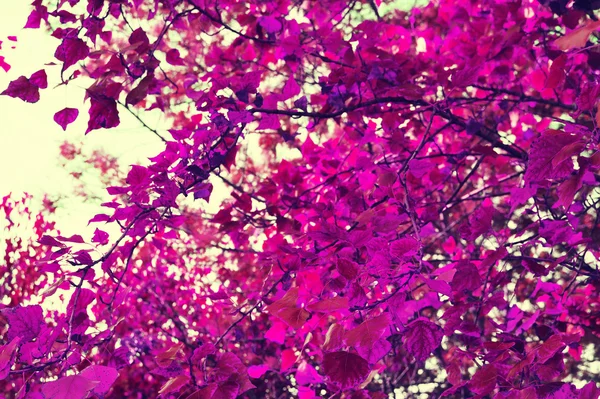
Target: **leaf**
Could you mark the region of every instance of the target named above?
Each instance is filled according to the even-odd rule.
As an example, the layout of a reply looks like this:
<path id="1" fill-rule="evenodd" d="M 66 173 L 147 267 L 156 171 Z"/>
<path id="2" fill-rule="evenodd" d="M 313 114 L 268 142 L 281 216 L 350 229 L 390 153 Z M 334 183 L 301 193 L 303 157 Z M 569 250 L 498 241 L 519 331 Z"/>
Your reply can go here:
<path id="1" fill-rule="evenodd" d="M 286 349 L 281 352 L 281 360 L 280 371 L 283 372 L 287 370 L 293 366 L 297 361 L 298 357 L 292 349 Z"/>
<path id="2" fill-rule="evenodd" d="M 297 83 L 294 78 L 295 77 L 290 77 L 287 81 L 283 88 L 282 93 L 279 99 L 280 101 L 284 101 L 289 99 L 299 94 L 301 90 L 300 86 Z"/>
<path id="3" fill-rule="evenodd" d="M 529 153 L 529 158 L 527 168 L 523 179 L 528 183 L 540 183 L 547 179 L 553 179 L 567 177 L 573 169 L 573 163 L 569 157 L 563 152 L 561 152 L 564 148 L 581 140 L 577 135 L 556 130 L 548 130 L 543 133 L 532 144 Z M 558 161 L 552 162 L 556 156 Z M 574 150 L 578 147 L 569 147 Z"/>
<path id="4" fill-rule="evenodd" d="M 54 114 L 54 121 L 60 126 L 61 126 L 64 131 L 66 131 L 66 127 L 77 119 L 79 112 L 79 110 L 75 108 L 65 108 L 59 111 Z"/>
<path id="5" fill-rule="evenodd" d="M 21 76 L 15 80 L 10 82 L 8 88 L 1 93 L 0 95 L 6 95 L 10 97 L 17 98 L 29 103 L 34 103 L 38 102 L 40 98 L 38 86 L 35 85 L 28 80 L 25 76 Z"/>
<path id="6" fill-rule="evenodd" d="M 260 378 L 268 371 L 270 370 L 270 366 L 263 364 L 259 365 L 255 365 L 248 367 L 248 373 L 250 377 L 255 379 Z"/>
<path id="7" fill-rule="evenodd" d="M 537 358 L 539 363 L 544 363 L 554 356 L 557 351 L 561 350 L 564 346 L 561 336 L 559 334 L 555 334 L 549 338 L 538 348 L 536 352 L 537 354 Z"/>
<path id="8" fill-rule="evenodd" d="M 295 329 L 299 329 L 304 326 L 306 322 L 310 317 L 310 313 L 302 308 L 284 308 L 277 312 L 276 315 L 278 317 L 291 327 Z"/>
<path id="9" fill-rule="evenodd" d="M 97 395 L 102 395 L 106 394 L 119 376 L 119 372 L 115 368 L 99 365 L 92 365 L 83 370 L 79 375 L 93 381 L 99 382 L 93 389 L 93 393 Z"/>
<path id="10" fill-rule="evenodd" d="M 8 321 L 9 327 L 7 337 L 10 341 L 17 337 L 21 339 L 25 343 L 37 338 L 41 331 L 42 325 L 44 324 L 43 311 L 40 305 L 32 305 L 28 306 L 18 306 L 14 308 L 3 309 L 1 312 Z"/>
<path id="11" fill-rule="evenodd" d="M 307 307 L 308 311 L 317 312 L 327 313 L 348 308 L 349 305 L 347 297 L 336 296 L 338 297 L 328 298 L 323 300 L 309 305 Z"/>
<path id="12" fill-rule="evenodd" d="M 560 54 L 553 62 L 549 70 L 547 79 L 546 84 L 546 89 L 555 89 L 559 87 L 564 81 L 565 77 L 565 69 L 567 58 L 566 54 Z"/>
<path id="13" fill-rule="evenodd" d="M 180 66 L 184 65 L 184 60 L 181 58 L 179 50 L 175 49 L 170 49 L 166 54 L 166 59 L 167 63 L 168 63 L 175 66 Z"/>
<path id="14" fill-rule="evenodd" d="M 370 372 L 370 368 L 367 361 L 358 355 L 343 351 L 326 353 L 323 358 L 323 366 L 325 374 L 332 381 L 340 386 L 342 390 L 360 385 Z"/>
<path id="15" fill-rule="evenodd" d="M 358 265 L 354 262 L 347 259 L 341 258 L 337 260 L 336 268 L 340 274 L 344 277 L 349 280 L 353 280 L 358 274 Z"/>
<path id="16" fill-rule="evenodd" d="M 114 99 L 101 95 L 91 94 L 91 105 L 89 111 L 89 116 L 88 127 L 85 133 L 89 133 L 90 131 L 102 128 L 106 129 L 118 126 L 120 122 L 116 102 Z"/>
<path id="17" fill-rule="evenodd" d="M 154 82 L 154 76 L 152 73 L 148 73 L 148 75 L 143 78 L 134 89 L 129 92 L 126 98 L 126 104 L 131 105 L 135 105 L 141 101 L 146 97 L 151 86 Z"/>
<path id="18" fill-rule="evenodd" d="M 452 291 L 456 293 L 470 293 L 480 288 L 483 283 L 478 270 L 476 266 L 471 263 L 462 263 L 457 266 L 456 271 L 454 275 L 451 284 Z"/>
<path id="19" fill-rule="evenodd" d="M 162 367 L 167 367 L 177 358 L 178 354 L 181 350 L 183 348 L 183 344 L 177 343 L 161 351 L 157 354 L 155 358 L 158 365 Z"/>
<path id="20" fill-rule="evenodd" d="M 16 358 L 17 352 L 16 350 L 21 339 L 20 337 L 15 337 L 7 344 L 0 347 L 0 381 L 4 380 L 9 374 L 11 368 Z"/>
<path id="21" fill-rule="evenodd" d="M 365 321 L 355 328 L 347 332 L 344 337 L 347 344 L 351 346 L 360 347 L 369 347 L 379 340 L 385 331 L 390 326 L 391 320 L 389 312 Z"/>
<path id="22" fill-rule="evenodd" d="M 128 173 L 126 180 L 126 183 L 132 186 L 136 186 L 144 183 L 148 177 L 149 173 L 147 168 L 140 165 L 132 165 L 131 169 Z"/>
<path id="23" fill-rule="evenodd" d="M 324 351 L 333 351 L 339 349 L 343 344 L 345 332 L 344 328 L 340 324 L 334 323 L 329 327 L 325 337 L 325 340 L 322 347 Z"/>
<path id="24" fill-rule="evenodd" d="M 48 87 L 46 71 L 42 69 L 34 73 L 30 76 L 29 81 L 34 85 L 41 89 L 44 89 Z"/>
<path id="25" fill-rule="evenodd" d="M 283 27 L 281 22 L 274 17 L 272 16 L 265 16 L 260 18 L 259 18 L 258 22 L 265 31 L 272 34 L 281 31 L 282 27 Z"/>
<path id="26" fill-rule="evenodd" d="M 239 389 L 239 384 L 233 381 L 227 381 L 217 384 L 213 383 L 197 391 L 191 395 L 186 398 L 188 399 L 234 399 L 238 397 Z"/>
<path id="27" fill-rule="evenodd" d="M 426 360 L 430 355 L 441 343 L 443 332 L 441 328 L 437 325 L 424 318 L 419 318 L 408 325 L 405 333 L 403 337 L 404 344 L 408 353 L 412 354 L 417 360 L 422 361 Z"/>
<path id="28" fill-rule="evenodd" d="M 84 59 L 88 56 L 89 52 L 89 48 L 84 41 L 78 38 L 71 38 L 67 37 L 61 43 L 56 50 L 54 55 L 58 60 L 63 61 L 63 70 L 65 70 L 79 61 Z"/>
<path id="29" fill-rule="evenodd" d="M 596 382 L 592 381 L 591 381 L 583 387 L 580 391 L 578 399 L 598 399 L 600 396 L 600 390 L 598 387 Z"/>
<path id="30" fill-rule="evenodd" d="M 392 346 L 388 340 L 381 338 L 376 341 L 370 346 L 359 346 L 356 351 L 371 364 L 376 363 L 389 353 L 392 348 Z"/>
<path id="31" fill-rule="evenodd" d="M 419 242 L 415 239 L 411 237 L 403 237 L 391 243 L 390 248 L 390 253 L 393 257 L 405 259 L 408 259 L 416 255 L 419 250 L 420 246 Z"/>
<path id="32" fill-rule="evenodd" d="M 170 393 L 177 392 L 184 386 L 188 383 L 189 377 L 185 375 L 181 375 L 171 378 L 163 385 L 159 391 L 159 394 L 162 395 Z"/>
<path id="33" fill-rule="evenodd" d="M 474 374 L 469 383 L 469 388 L 474 392 L 482 396 L 488 395 L 495 389 L 497 381 L 497 377 L 498 373 L 496 367 L 492 364 L 488 364 L 483 366 Z"/>
<path id="34" fill-rule="evenodd" d="M 562 51 L 566 51 L 577 48 L 584 47 L 586 44 L 590 35 L 597 29 L 600 27 L 600 21 L 591 21 L 587 24 L 566 34 L 562 37 L 554 41 L 554 45 Z"/>
<path id="35" fill-rule="evenodd" d="M 98 381 L 92 381 L 80 375 L 70 376 L 64 377 L 55 381 L 46 383 L 42 385 L 41 391 L 45 398 L 46 399 L 82 399 L 87 398 L 89 394 L 99 383 Z"/>

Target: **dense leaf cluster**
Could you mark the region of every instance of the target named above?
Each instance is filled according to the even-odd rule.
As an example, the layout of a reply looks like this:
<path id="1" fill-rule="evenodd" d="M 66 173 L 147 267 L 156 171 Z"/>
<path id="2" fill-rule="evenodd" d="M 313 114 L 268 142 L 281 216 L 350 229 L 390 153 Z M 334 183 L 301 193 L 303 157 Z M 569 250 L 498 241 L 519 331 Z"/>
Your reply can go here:
<path id="1" fill-rule="evenodd" d="M 87 161 L 103 171 L 112 198 L 90 222 L 98 226 L 92 237 L 60 235 L 48 220 L 52 205 L 35 217 L 24 203 L 6 196 L 0 209 L 7 217 L 4 263 L 0 263 L 0 394 L 20 398 L 153 397 L 198 399 L 339 397 L 352 399 L 397 397 L 595 398 L 600 320 L 600 188 L 599 63 L 596 2 L 517 0 L 437 0 L 404 12 L 395 1 L 330 0 L 35 0 L 26 28 L 46 28 L 60 41 L 54 66 L 14 80 L 2 94 L 36 103 L 47 89 L 46 73 L 60 74 L 65 86 L 91 77 L 82 114 L 75 108 L 58 109 L 54 119 L 64 129 L 88 110 L 88 132 L 119 126 L 119 113 L 132 112 L 164 145 L 164 150 L 120 177 L 113 160 L 100 156 Z M 159 109 L 173 124 L 168 133 L 155 130 L 144 121 L 144 110 Z M 34 238 L 19 237 L 14 220 L 35 218 Z M 64 144 L 61 155 L 68 161 L 84 156 L 75 145 Z M 53 297 L 64 299 L 64 309 L 48 306 Z M 110 236 L 105 224 L 113 224 L 121 234 Z M 218 187 L 227 187 L 226 199 L 217 198 Z"/>

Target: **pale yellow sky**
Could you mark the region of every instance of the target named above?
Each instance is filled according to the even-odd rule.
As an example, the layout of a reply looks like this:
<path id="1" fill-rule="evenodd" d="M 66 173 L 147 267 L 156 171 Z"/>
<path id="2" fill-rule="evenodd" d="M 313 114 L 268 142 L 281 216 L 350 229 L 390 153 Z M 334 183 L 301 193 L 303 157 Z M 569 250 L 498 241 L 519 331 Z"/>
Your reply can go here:
<path id="1" fill-rule="evenodd" d="M 73 181 L 59 165 L 58 148 L 63 141 L 83 142 L 86 148 L 103 148 L 112 155 L 117 156 L 123 167 L 159 153 L 164 146 L 156 137 L 141 127 L 140 123 L 125 112 L 121 112 L 121 125 L 115 129 L 94 131 L 85 137 L 88 103 L 83 104 L 84 92 L 82 88 L 90 84 L 84 79 L 79 79 L 66 86 L 54 88 L 59 83 L 60 66 L 45 66 L 50 86 L 42 91 L 39 103 L 31 104 L 5 96 L 0 96 L 0 197 L 10 193 L 27 192 L 40 199 L 44 193 L 66 195 L 71 195 Z M 27 19 L 29 8 L 29 1 L 0 0 L 0 38 L 3 42 L 0 52 L 12 67 L 7 74 L 0 68 L 0 91 L 4 90 L 10 82 L 22 75 L 29 76 L 49 62 L 54 61 L 53 53 L 59 42 L 41 30 L 22 29 Z M 96 212 L 96 207 L 82 203 L 79 198 L 62 200 L 58 215 L 63 234 L 78 232 Z M 54 113 L 67 106 L 81 109 L 78 119 L 64 131 L 53 121 Z M 154 127 L 165 128 L 165 123 L 160 121 L 160 113 L 146 113 L 143 118 Z M 6 36 L 17 36 L 17 43 L 7 41 Z M 9 48 L 14 44 L 16 49 Z"/>

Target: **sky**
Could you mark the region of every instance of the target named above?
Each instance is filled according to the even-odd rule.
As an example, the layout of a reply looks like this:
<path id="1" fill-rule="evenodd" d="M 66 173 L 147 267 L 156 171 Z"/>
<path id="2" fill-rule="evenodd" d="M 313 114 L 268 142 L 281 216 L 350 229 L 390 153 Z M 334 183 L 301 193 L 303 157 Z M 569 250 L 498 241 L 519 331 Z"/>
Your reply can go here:
<path id="1" fill-rule="evenodd" d="M 87 125 L 89 101 L 84 103 L 84 86 L 87 82 L 83 79 L 78 79 L 66 86 L 55 87 L 59 82 L 60 66 L 44 66 L 54 60 L 53 54 L 59 42 L 43 30 L 23 29 L 29 12 L 29 1 L 0 0 L 0 39 L 3 43 L 0 53 L 12 67 L 7 73 L 0 69 L 0 93 L 8 86 L 9 82 L 23 75 L 27 77 L 45 67 L 50 87 L 40 91 L 42 97 L 38 103 L 31 104 L 6 96 L 0 96 L 0 198 L 10 193 L 18 197 L 25 191 L 40 200 L 46 192 L 55 197 L 60 195 L 62 199 L 56 214 L 62 234 L 79 233 L 98 209 L 97 205 L 83 203 L 80 197 L 73 197 L 73 180 L 59 163 L 59 146 L 66 140 L 76 143 L 83 142 L 86 149 L 102 148 L 119 159 L 122 166 L 138 163 L 160 152 L 164 147 L 158 138 L 143 128 L 137 120 L 126 112 L 120 112 L 121 123 L 118 128 L 94 131 L 84 136 Z M 80 109 L 79 117 L 74 123 L 68 126 L 66 132 L 53 121 L 53 114 L 66 106 Z M 145 113 L 144 118 L 153 128 L 166 129 L 166 123 L 160 119 L 160 113 Z M 8 41 L 6 36 L 17 36 L 17 42 Z M 0 222 L 0 238 L 2 233 Z"/>

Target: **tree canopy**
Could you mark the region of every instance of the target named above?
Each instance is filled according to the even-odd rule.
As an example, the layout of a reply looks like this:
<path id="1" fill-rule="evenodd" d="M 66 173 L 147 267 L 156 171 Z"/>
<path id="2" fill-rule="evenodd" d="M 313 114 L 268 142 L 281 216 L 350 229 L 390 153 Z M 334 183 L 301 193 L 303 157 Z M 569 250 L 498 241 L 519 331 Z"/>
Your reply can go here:
<path id="1" fill-rule="evenodd" d="M 132 113 L 164 146 L 164 150 L 121 176 L 117 160 L 102 154 L 85 155 L 77 145 L 64 143 L 60 156 L 65 165 L 80 159 L 98 169 L 111 199 L 89 223 L 97 227 L 93 235 L 63 236 L 53 218 L 55 206 L 49 198 L 40 212 L 29 206 L 30 197 L 6 196 L 0 203 L 0 215 L 5 219 L 0 266 L 0 396 L 35 399 L 132 398 L 353 398 L 423 397 L 523 399 L 548 398 L 598 399 L 600 315 L 600 109 L 600 25 L 597 0 L 437 0 L 403 9 L 397 0 L 35 0 L 24 28 L 43 29 L 60 41 L 52 64 L 12 81 L 1 94 L 35 104 L 48 89 L 48 74 L 60 76 L 61 86 L 88 82 L 81 108 L 57 108 L 53 121 L 64 129 L 77 118 L 88 118 L 87 133 L 97 135 L 120 125 L 120 113 Z M 143 117 L 149 110 L 159 110 L 171 124 L 168 131 L 155 130 Z M 0 68 L 10 68 L 10 59 L 0 58 Z"/>

